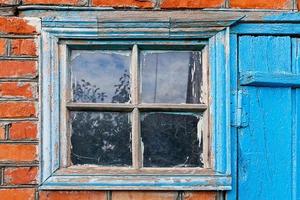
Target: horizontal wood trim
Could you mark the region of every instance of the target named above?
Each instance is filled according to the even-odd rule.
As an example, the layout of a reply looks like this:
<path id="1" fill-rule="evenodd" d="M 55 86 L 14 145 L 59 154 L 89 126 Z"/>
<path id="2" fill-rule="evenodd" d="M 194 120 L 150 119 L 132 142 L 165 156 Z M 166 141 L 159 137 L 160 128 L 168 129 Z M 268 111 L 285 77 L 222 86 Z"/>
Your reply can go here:
<path id="1" fill-rule="evenodd" d="M 154 28 L 158 27 L 165 28 L 176 28 L 180 27 L 184 28 L 201 27 L 228 26 L 240 19 L 245 15 L 238 13 L 229 13 L 225 16 L 218 13 L 212 12 L 182 12 L 151 12 L 147 11 L 143 12 L 130 12 L 103 11 L 97 15 L 90 15 L 91 17 L 74 17 L 69 18 L 68 22 L 65 27 L 76 27 L 76 24 L 81 24 L 86 27 L 118 28 L 128 27 L 129 28 L 133 28 L 144 27 L 145 25 L 149 28 Z M 65 24 L 66 16 L 62 17 L 44 17 L 42 21 L 42 27 L 60 27 Z"/>
<path id="2" fill-rule="evenodd" d="M 241 73 L 240 82 L 241 85 L 246 86 L 256 86 L 275 87 L 290 87 L 299 88 L 300 86 L 300 75 L 284 73 L 265 73 L 250 71 L 252 72 L 245 72 Z"/>
<path id="3" fill-rule="evenodd" d="M 141 104 L 137 106 L 140 110 L 146 110 L 144 111 L 153 110 L 172 111 L 203 111 L 207 110 L 208 106 L 203 104 L 167 104 Z"/>
<path id="4" fill-rule="evenodd" d="M 110 30 L 106 29 L 90 28 L 82 28 L 78 29 L 74 28 L 43 28 L 44 31 L 51 32 L 55 37 L 62 38 L 83 39 L 81 38 L 90 39 L 96 39 L 100 38 L 105 39 L 112 39 L 116 38 L 121 39 L 138 39 L 136 38 L 143 39 L 205 39 L 210 38 L 220 31 L 226 28 L 216 28 L 213 32 L 211 29 L 209 30 L 200 29 L 196 30 L 192 28 L 190 32 L 188 28 L 181 31 L 175 30 L 171 30 L 167 28 L 162 28 L 156 27 L 158 28 L 143 28 L 129 29 L 125 28 L 121 29 L 114 29 Z"/>
<path id="5" fill-rule="evenodd" d="M 79 165 L 75 166 L 71 166 L 67 168 L 62 168 L 58 170 L 55 174 L 58 175 L 177 175 L 188 174 L 193 175 L 197 174 L 206 175 L 211 175 L 215 174 L 213 170 L 212 169 L 196 167 L 191 168 L 187 167 L 179 168 L 170 168 L 172 167 L 166 168 L 141 168 L 139 169 L 131 167 L 102 167 L 94 165 Z"/>
<path id="6" fill-rule="evenodd" d="M 134 108 L 137 108 L 142 111 L 198 111 L 198 112 L 207 110 L 208 106 L 204 104 L 140 104 L 136 105 L 130 104 L 120 104 L 116 103 L 114 104 L 108 103 L 110 104 L 102 103 L 67 103 L 67 107 L 69 110 L 76 111 L 133 111 Z"/>
<path id="7" fill-rule="evenodd" d="M 134 108 L 134 106 L 130 104 L 111 104 L 93 103 L 67 103 L 67 107 L 69 110 L 76 111 L 132 111 Z"/>
<path id="8" fill-rule="evenodd" d="M 213 9 L 191 10 L 144 10 L 125 10 L 127 11 L 116 10 L 112 8 L 94 7 L 74 7 L 70 6 L 66 7 L 60 6 L 32 5 L 23 5 L 18 7 L 19 12 L 21 16 L 32 16 L 36 17 L 53 16 L 78 16 L 78 12 L 80 12 L 80 15 L 84 18 L 92 16 L 104 16 L 104 18 L 108 18 L 106 16 L 110 15 L 115 18 L 122 20 L 131 18 L 135 20 L 140 19 L 141 21 L 144 19 L 148 19 L 153 21 L 163 19 L 168 20 L 169 15 L 175 20 L 184 20 L 189 19 L 192 21 L 196 20 L 203 21 L 211 21 L 214 26 L 218 24 L 218 22 L 234 20 L 238 17 L 242 17 L 241 22 L 300 22 L 300 13 L 295 12 L 288 10 L 271 10 L 269 9 L 265 10 L 261 9 L 257 10 L 253 9 Z M 217 20 L 213 20 L 217 17 L 220 18 Z"/>
<path id="9" fill-rule="evenodd" d="M 131 167 L 102 167 L 90 165 L 84 165 L 82 166 L 73 166 L 66 168 L 62 168 L 56 172 L 56 175 L 158 175 L 180 175 L 184 174 L 197 175 L 201 174 L 202 175 L 208 175 L 215 174 L 212 169 L 207 169 L 198 167 L 186 168 L 142 168 L 138 169 Z"/>
<path id="10" fill-rule="evenodd" d="M 161 176 L 153 175 L 113 175 L 91 176 L 68 176 L 66 175 L 58 176 L 54 174 L 54 175 L 47 179 L 39 189 L 42 190 L 108 190 L 231 190 L 231 178 L 227 176 L 221 175 L 159 175 Z"/>
<path id="11" fill-rule="evenodd" d="M 240 24 L 236 26 L 231 28 L 231 33 L 237 34 L 241 34 L 245 35 L 250 34 L 260 34 L 258 35 L 264 34 L 283 35 L 299 35 L 300 31 L 300 27 L 298 23 L 289 23 L 291 24 L 285 23 L 274 23 L 270 24 L 258 23 L 246 23 L 244 24 Z"/>
<path id="12" fill-rule="evenodd" d="M 210 38 L 227 27 L 235 23 L 243 17 L 243 15 L 237 14 L 230 14 L 223 16 L 212 12 L 208 15 L 203 13 L 196 15 L 186 12 L 180 13 L 182 12 L 175 13 L 169 12 L 167 16 L 165 12 L 156 13 L 132 12 L 125 13 L 119 12 L 104 12 L 99 16 L 91 15 L 84 17 L 80 16 L 62 17 L 54 17 L 50 16 L 42 17 L 42 26 L 43 30 L 48 32 L 59 38 L 84 38 L 88 39 L 95 38 L 132 38 L 147 39 L 151 38 L 156 39 L 160 38 L 171 39 L 187 39 L 196 38 L 200 39 Z"/>
<path id="13" fill-rule="evenodd" d="M 158 40 L 160 39 L 152 40 L 115 40 L 85 40 L 83 39 L 79 40 L 75 40 L 69 39 L 67 40 L 60 40 L 59 43 L 68 45 L 71 50 L 92 49 L 117 50 L 132 50 L 133 45 L 137 44 L 139 50 L 176 50 L 201 50 L 208 44 L 207 40 Z"/>

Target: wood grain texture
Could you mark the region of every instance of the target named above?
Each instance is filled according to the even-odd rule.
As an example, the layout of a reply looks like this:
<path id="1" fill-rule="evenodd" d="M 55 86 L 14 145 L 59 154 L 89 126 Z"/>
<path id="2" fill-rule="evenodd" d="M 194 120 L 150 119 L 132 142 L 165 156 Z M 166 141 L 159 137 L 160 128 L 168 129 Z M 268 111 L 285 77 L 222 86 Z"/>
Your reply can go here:
<path id="1" fill-rule="evenodd" d="M 244 72 L 240 74 L 240 84 L 245 86 L 248 85 L 254 86 L 275 87 L 288 87 L 299 88 L 300 86 L 300 75 L 298 75 L 290 73 L 263 73 L 255 71 L 247 71 L 249 72 Z"/>
<path id="2" fill-rule="evenodd" d="M 131 175 L 89 175 L 56 175 L 54 174 L 43 183 L 40 187 L 41 190 L 57 190 L 61 189 L 68 190 L 176 190 L 180 191 L 187 190 L 227 190 L 231 189 L 231 179 L 229 176 L 219 175 L 173 175 L 169 176 L 160 174 L 161 175 L 139 175 L 135 174 Z"/>
<path id="3" fill-rule="evenodd" d="M 285 22 L 300 22 L 300 13 L 296 12 L 279 10 L 272 10 L 268 11 L 264 10 L 256 10 L 252 9 L 250 13 L 249 10 L 228 10 L 224 9 L 190 10 L 144 10 L 128 10 L 124 11 L 120 10 L 108 10 L 102 9 L 95 7 L 72 7 L 50 6 L 18 6 L 19 15 L 22 16 L 47 17 L 48 16 L 67 17 L 77 17 L 88 18 L 92 16 L 98 17 L 107 16 L 111 15 L 112 18 L 117 18 L 121 20 L 128 19 L 132 19 L 136 21 L 136 19 L 154 21 L 152 20 L 166 19 L 170 17 L 188 21 L 211 21 L 212 25 L 218 24 L 218 22 L 211 19 L 218 16 L 220 20 L 224 18 L 230 20 L 234 16 L 238 17 L 238 16 L 242 17 L 241 22 L 266 22 L 264 23 L 273 22 L 278 22 L 276 23 Z"/>
<path id="4" fill-rule="evenodd" d="M 292 175 L 293 179 L 292 186 L 293 193 L 292 195 L 294 200 L 298 198 L 300 194 L 299 188 L 300 178 L 300 172 L 299 168 L 300 164 L 300 114 L 300 89 L 298 88 L 297 88 L 292 91 L 293 97 L 292 101 L 293 111 L 293 138 L 292 149 L 293 166 Z M 293 58 L 292 67 L 292 72 L 296 74 L 300 74 L 300 42 L 299 38 L 293 38 L 292 41 L 292 60 Z"/>
<path id="5" fill-rule="evenodd" d="M 248 120 L 248 125 L 240 130 L 238 134 L 238 196 L 240 200 L 249 199 L 292 199 L 292 191 L 291 187 L 292 179 L 292 164 L 291 160 L 292 144 L 292 95 L 291 88 L 266 88 L 246 86 L 242 88 L 242 94 L 244 114 Z M 269 36 L 260 36 L 256 37 L 250 36 L 241 36 L 239 42 L 239 61 L 240 63 L 239 68 L 240 72 L 244 72 L 248 70 L 255 70 L 264 73 L 274 73 L 283 72 L 287 73 L 291 72 L 291 42 L 289 37 Z"/>
<path id="6" fill-rule="evenodd" d="M 241 114 L 242 109 L 241 108 L 240 101 L 238 101 L 238 82 L 236 81 L 230 81 L 230 87 L 231 95 L 230 99 L 231 103 L 231 111 L 232 109 L 231 116 L 231 164 L 232 186 L 232 190 L 226 192 L 226 199 L 229 200 L 236 200 L 237 198 L 237 134 L 238 128 L 241 124 L 239 119 Z M 230 71 L 231 80 L 238 80 L 238 35 L 234 34 L 230 34 Z"/>

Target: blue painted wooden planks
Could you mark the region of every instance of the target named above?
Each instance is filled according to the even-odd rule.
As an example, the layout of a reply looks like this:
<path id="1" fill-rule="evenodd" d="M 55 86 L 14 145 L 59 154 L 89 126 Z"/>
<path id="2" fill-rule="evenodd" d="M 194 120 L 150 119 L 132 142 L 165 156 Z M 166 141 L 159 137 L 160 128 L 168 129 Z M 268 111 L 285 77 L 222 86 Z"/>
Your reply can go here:
<path id="1" fill-rule="evenodd" d="M 247 103 L 242 104 L 243 114 L 248 120 L 247 126 L 240 129 L 238 133 L 238 177 L 238 196 L 240 200 L 252 200 L 283 199 L 287 200 L 292 199 L 292 137 L 293 133 L 292 128 L 293 121 L 292 98 L 292 88 L 286 88 L 247 86 L 241 87 L 242 101 Z M 278 73 L 291 73 L 291 41 L 290 37 L 269 36 L 243 36 L 239 38 L 239 70 L 241 74 L 247 71 L 255 71 L 259 73 L 269 74 Z"/>
<path id="2" fill-rule="evenodd" d="M 247 71 L 245 72 L 241 72 L 240 75 L 240 84 L 245 86 L 248 85 L 254 86 L 275 87 L 291 87 L 295 88 L 300 87 L 300 75 L 289 73 L 264 73 L 256 71 Z"/>

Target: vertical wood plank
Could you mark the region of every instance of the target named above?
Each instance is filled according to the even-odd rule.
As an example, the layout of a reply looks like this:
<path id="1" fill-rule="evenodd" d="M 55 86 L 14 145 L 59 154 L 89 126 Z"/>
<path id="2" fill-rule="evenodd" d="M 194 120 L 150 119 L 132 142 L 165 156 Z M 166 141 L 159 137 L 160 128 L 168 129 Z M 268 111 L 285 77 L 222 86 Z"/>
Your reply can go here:
<path id="1" fill-rule="evenodd" d="M 230 174 L 231 169 L 230 164 L 230 108 L 230 92 L 228 92 L 230 89 L 230 74 L 229 51 L 229 30 L 227 29 L 210 38 L 209 46 L 210 58 L 210 67 L 211 71 L 210 75 L 211 81 L 211 105 L 210 110 L 211 114 L 212 134 L 212 151 L 214 154 L 212 158 L 214 162 L 212 167 L 218 172 L 223 173 Z"/>
<path id="2" fill-rule="evenodd" d="M 51 71 L 49 75 L 50 75 L 51 79 L 51 93 L 50 91 L 51 99 L 51 113 L 52 111 L 51 118 L 51 139 L 52 147 L 51 151 L 52 157 L 52 170 L 54 171 L 58 169 L 60 164 L 60 136 L 59 132 L 60 122 L 60 110 L 59 106 L 55 106 L 60 104 L 60 89 L 59 78 L 60 74 L 59 69 L 59 64 L 58 60 L 59 56 L 58 43 L 58 38 L 52 36 L 50 46 L 51 50 L 52 49 L 50 53 L 51 63 Z"/>
<path id="3" fill-rule="evenodd" d="M 300 182 L 300 170 L 298 169 L 300 165 L 300 112 L 300 90 L 299 88 L 295 88 L 294 90 L 293 88 L 293 144 L 293 151 L 292 149 L 293 157 L 292 155 L 293 163 L 293 181 L 292 185 L 293 195 L 293 200 L 297 200 L 300 196 L 299 186 Z M 300 39 L 298 38 L 293 38 L 292 41 L 292 54 L 293 52 L 292 59 L 293 59 L 292 66 L 292 72 L 296 74 L 300 74 Z"/>
<path id="4" fill-rule="evenodd" d="M 238 36 L 235 34 L 231 34 L 230 37 L 230 74 L 231 80 L 230 84 L 231 100 L 231 126 L 232 124 L 231 131 L 231 161 L 232 183 L 232 190 L 226 192 L 227 197 L 226 195 L 227 200 L 236 200 L 237 198 L 237 118 L 238 102 L 237 98 L 238 94 L 238 87 L 237 83 L 238 77 L 237 78 L 238 58 Z"/>
<path id="5" fill-rule="evenodd" d="M 141 144 L 140 125 L 140 114 L 138 109 L 136 108 L 135 107 L 132 113 L 132 157 L 133 167 L 136 169 L 138 169 L 142 167 L 142 159 Z"/>
<path id="6" fill-rule="evenodd" d="M 283 199 L 288 200 L 292 199 L 292 124 L 293 120 L 292 113 L 292 93 L 291 88 L 278 88 L 242 87 L 243 101 L 249 102 L 243 106 L 244 112 L 248 119 L 248 126 L 240 129 L 238 133 L 238 196 L 240 200 L 257 199 L 255 200 L 274 199 Z M 263 36 L 254 37 L 252 36 L 242 36 L 239 41 L 239 70 L 242 72 L 250 70 L 273 73 L 280 72 L 291 72 L 291 42 L 289 37 Z"/>
<path id="7" fill-rule="evenodd" d="M 239 180 L 238 189 L 238 195 L 240 200 L 247 199 L 291 199 L 291 183 L 292 157 L 291 153 L 292 149 L 291 144 L 292 135 L 291 134 L 292 120 L 291 89 L 287 88 L 263 88 L 247 87 L 245 92 L 249 99 L 248 111 L 249 126 L 240 130 L 238 137 L 238 176 Z"/>
<path id="8" fill-rule="evenodd" d="M 210 114 L 210 109 L 208 106 L 208 108 L 203 114 L 203 121 L 207 123 L 203 123 L 203 129 L 201 130 L 203 134 L 203 158 L 204 168 L 211 168 L 212 165 L 210 157 L 211 136 L 210 129 L 210 117 L 209 112 Z M 207 105 L 209 105 L 209 94 L 208 96 L 210 82 L 209 75 L 209 55 L 208 48 L 206 45 L 202 51 L 202 61 L 201 59 L 203 71 L 202 75 L 203 83 L 201 87 L 203 102 Z"/>
<path id="9" fill-rule="evenodd" d="M 132 88 L 131 87 L 132 102 L 135 106 L 136 105 L 139 103 L 139 69 L 138 62 L 139 64 L 138 57 L 138 46 L 135 44 L 133 47 L 132 51 L 131 68 L 131 72 Z"/>
<path id="10" fill-rule="evenodd" d="M 279 72 L 291 72 L 291 42 L 290 37 L 282 36 L 242 36 L 239 40 L 239 49 L 240 49 L 239 53 L 240 57 L 239 64 L 239 70 L 244 72 L 247 71 L 272 72 L 272 73 Z"/>
<path id="11" fill-rule="evenodd" d="M 67 64 L 68 54 L 66 45 L 59 44 L 59 54 L 61 59 L 59 60 L 60 82 L 60 87 L 61 95 L 60 100 L 61 98 L 60 105 L 60 111 L 61 115 L 60 122 L 60 155 L 61 167 L 67 167 L 70 163 L 70 149 L 71 145 L 70 138 L 71 133 L 70 132 L 70 128 L 68 128 L 68 112 L 66 104 L 70 100 L 69 95 L 70 97 L 71 85 L 71 79 L 68 75 L 68 71 L 71 71 L 67 68 Z"/>
<path id="12" fill-rule="evenodd" d="M 141 150 L 140 125 L 140 114 L 138 108 L 135 108 L 132 113 L 132 155 L 133 167 L 137 169 L 141 167 L 142 166 L 141 155 Z M 133 46 L 132 53 L 131 68 L 132 86 L 132 90 L 131 88 L 132 94 L 132 104 L 134 105 L 138 105 L 139 103 L 139 70 L 138 51 L 138 47 L 136 44 Z"/>

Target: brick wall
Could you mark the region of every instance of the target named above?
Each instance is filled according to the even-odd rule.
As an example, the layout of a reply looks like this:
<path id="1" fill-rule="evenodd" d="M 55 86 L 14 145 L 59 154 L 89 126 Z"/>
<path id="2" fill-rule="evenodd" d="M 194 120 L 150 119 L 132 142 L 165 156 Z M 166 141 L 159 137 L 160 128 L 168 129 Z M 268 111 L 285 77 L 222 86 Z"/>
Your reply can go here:
<path id="1" fill-rule="evenodd" d="M 95 200 L 106 200 L 108 195 L 113 200 L 125 200 L 129 199 L 140 200 L 173 200 L 181 197 L 186 200 L 211 200 L 216 199 L 217 194 L 213 192 L 159 192 L 149 191 L 140 192 L 118 191 L 114 192 L 106 191 L 44 191 L 39 193 L 36 188 L 38 177 L 38 140 L 39 134 L 37 130 L 38 120 L 38 73 L 37 69 L 38 63 L 38 55 L 39 19 L 20 18 L 16 16 L 0 16 L 0 200 L 56 200 L 60 199 L 69 200 L 80 200 L 84 199 Z M 51 5 L 94 6 L 125 8 L 131 7 L 145 9 L 190 9 L 203 8 L 262 9 L 281 9 L 294 10 L 300 7 L 300 0 L 206 0 L 107 0 L 0 0 L 0 6 L 30 5 L 34 4 Z"/>
<path id="2" fill-rule="evenodd" d="M 38 84 L 37 67 L 37 51 L 38 45 L 37 41 L 38 33 L 37 27 L 33 25 L 36 20 L 30 21 L 15 17 L 0 17 L 0 95 L 1 99 L 0 104 L 0 185 L 0 199 L 7 200 L 27 200 L 35 198 L 37 180 L 38 174 L 38 137 L 37 126 L 38 120 L 37 115 L 38 97 L 37 88 Z"/>

